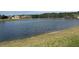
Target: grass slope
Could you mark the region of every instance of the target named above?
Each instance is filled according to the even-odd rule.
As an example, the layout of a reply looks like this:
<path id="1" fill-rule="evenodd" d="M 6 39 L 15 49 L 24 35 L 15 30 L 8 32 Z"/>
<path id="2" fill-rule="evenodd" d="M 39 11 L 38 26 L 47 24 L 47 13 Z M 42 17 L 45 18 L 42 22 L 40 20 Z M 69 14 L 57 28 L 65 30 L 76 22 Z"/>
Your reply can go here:
<path id="1" fill-rule="evenodd" d="M 28 47 L 26 46 L 31 47 L 29 46 L 34 47 L 78 47 L 79 45 L 79 27 L 75 27 L 73 28 L 60 31 L 47 33 L 35 36 L 27 38 L 20 40 L 14 40 L 10 41 L 0 42 L 0 46 L 3 47 L 22 47 L 20 46 L 24 47 Z"/>

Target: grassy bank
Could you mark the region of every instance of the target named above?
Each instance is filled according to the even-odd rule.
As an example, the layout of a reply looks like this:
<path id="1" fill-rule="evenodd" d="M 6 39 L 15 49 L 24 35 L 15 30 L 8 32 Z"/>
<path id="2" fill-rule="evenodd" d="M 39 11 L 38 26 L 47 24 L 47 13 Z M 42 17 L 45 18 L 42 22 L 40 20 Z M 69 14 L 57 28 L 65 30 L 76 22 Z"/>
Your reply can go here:
<path id="1" fill-rule="evenodd" d="M 35 36 L 27 38 L 20 40 L 14 40 L 10 41 L 0 42 L 0 46 L 4 47 L 8 46 L 11 47 L 15 46 L 13 47 L 26 46 L 24 47 L 29 46 L 30 46 L 34 47 L 32 46 L 37 47 L 35 46 L 40 47 L 75 47 L 79 46 L 79 27 L 76 27 L 72 28 L 60 31 L 48 33 Z"/>
<path id="2" fill-rule="evenodd" d="M 27 20 L 32 18 L 27 18 L 25 19 L 0 19 L 0 22 L 12 21 L 23 20 Z"/>

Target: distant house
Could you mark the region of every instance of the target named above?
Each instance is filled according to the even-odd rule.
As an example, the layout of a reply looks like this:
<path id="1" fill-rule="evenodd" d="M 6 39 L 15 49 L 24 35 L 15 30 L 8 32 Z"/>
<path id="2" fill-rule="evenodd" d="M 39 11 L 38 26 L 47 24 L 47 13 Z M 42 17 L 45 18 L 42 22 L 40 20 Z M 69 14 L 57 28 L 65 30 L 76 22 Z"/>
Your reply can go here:
<path id="1" fill-rule="evenodd" d="M 76 16 L 76 19 L 79 19 L 79 16 Z"/>
<path id="2" fill-rule="evenodd" d="M 21 19 L 32 18 L 31 16 L 20 16 Z"/>
<path id="3" fill-rule="evenodd" d="M 20 19 L 20 16 L 12 16 L 12 19 Z"/>
<path id="4" fill-rule="evenodd" d="M 16 15 L 14 16 L 9 16 L 9 19 L 21 19 L 32 18 L 31 16 L 20 15 Z"/>
<path id="5" fill-rule="evenodd" d="M 79 19 L 79 15 L 74 15 L 75 19 Z"/>
<path id="6" fill-rule="evenodd" d="M 76 18 L 79 19 L 79 16 Z"/>

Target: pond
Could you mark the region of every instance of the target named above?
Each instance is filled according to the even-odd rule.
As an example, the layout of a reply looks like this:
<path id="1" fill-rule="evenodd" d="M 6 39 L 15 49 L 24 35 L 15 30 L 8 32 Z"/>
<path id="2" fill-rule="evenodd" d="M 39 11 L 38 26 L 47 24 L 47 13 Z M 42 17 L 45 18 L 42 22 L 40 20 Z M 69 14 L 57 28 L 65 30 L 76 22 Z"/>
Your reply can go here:
<path id="1" fill-rule="evenodd" d="M 69 28 L 74 26 L 78 26 L 79 24 L 79 20 L 75 20 L 74 18 L 74 20 L 64 19 L 52 19 L 42 18 L 40 19 L 32 19 L 22 20 L 12 21 L 0 22 L 0 41 L 10 40 L 15 39 L 23 38 L 35 35 L 44 33 L 49 32 L 61 30 Z"/>

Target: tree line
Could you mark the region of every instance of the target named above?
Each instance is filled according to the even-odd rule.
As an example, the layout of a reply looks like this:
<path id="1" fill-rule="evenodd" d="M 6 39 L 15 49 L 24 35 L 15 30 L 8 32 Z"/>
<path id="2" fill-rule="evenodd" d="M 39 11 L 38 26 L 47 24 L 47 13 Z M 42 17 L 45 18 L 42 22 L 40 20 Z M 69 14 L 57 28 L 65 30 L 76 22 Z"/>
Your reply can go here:
<path id="1" fill-rule="evenodd" d="M 4 15 L 0 15 L 0 19 L 8 19 L 8 16 Z"/>
<path id="2" fill-rule="evenodd" d="M 79 11 L 77 12 L 63 12 L 55 13 L 57 12 L 51 13 L 46 13 L 33 15 L 28 15 L 31 16 L 33 18 L 49 18 L 47 17 L 52 18 L 76 18 L 76 16 L 79 16 Z M 11 16 L 2 15 L 0 15 L 0 19 L 7 19 Z"/>
<path id="3" fill-rule="evenodd" d="M 38 15 L 31 15 L 33 19 L 34 18 L 49 18 L 47 17 L 52 18 L 76 18 L 76 16 L 79 16 L 79 11 L 77 12 L 65 12 L 53 13 L 46 13 Z"/>

